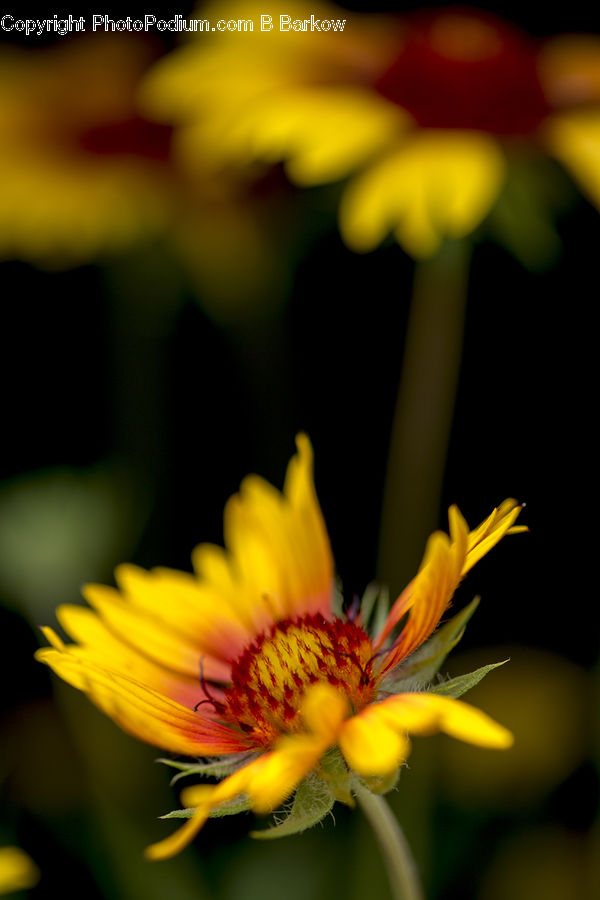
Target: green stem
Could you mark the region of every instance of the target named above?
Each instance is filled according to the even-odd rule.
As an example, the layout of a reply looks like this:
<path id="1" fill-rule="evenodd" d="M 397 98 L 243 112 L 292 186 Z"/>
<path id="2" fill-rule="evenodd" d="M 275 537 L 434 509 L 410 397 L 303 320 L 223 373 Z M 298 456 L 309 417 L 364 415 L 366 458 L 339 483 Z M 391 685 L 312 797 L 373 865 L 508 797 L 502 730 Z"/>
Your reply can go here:
<path id="1" fill-rule="evenodd" d="M 437 527 L 442 485 L 460 368 L 470 253 L 470 243 L 463 241 L 446 241 L 436 256 L 416 264 L 412 300 L 398 397 L 392 427 L 383 502 L 378 575 L 381 582 L 390 585 L 393 597 L 409 582 L 420 560 L 428 534 Z"/>
<path id="2" fill-rule="evenodd" d="M 423 900 L 424 896 L 419 881 L 415 863 L 408 844 L 398 823 L 384 798 L 357 784 L 354 789 L 357 800 L 372 828 L 378 841 L 387 869 L 394 900 Z"/>

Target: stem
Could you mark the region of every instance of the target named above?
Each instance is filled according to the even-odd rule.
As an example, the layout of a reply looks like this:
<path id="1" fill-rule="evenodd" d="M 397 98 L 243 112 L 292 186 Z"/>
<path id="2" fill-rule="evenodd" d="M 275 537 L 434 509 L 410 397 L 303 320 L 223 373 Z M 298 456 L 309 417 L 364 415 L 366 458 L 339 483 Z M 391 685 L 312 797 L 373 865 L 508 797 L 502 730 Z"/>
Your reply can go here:
<path id="1" fill-rule="evenodd" d="M 378 578 L 390 587 L 394 597 L 410 579 L 419 563 L 427 536 L 437 527 L 442 485 L 460 368 L 470 253 L 468 241 L 446 241 L 435 257 L 416 263 L 411 309 L 406 338 L 401 378 L 391 435 L 383 503 Z"/>
<path id="2" fill-rule="evenodd" d="M 406 839 L 397 821 L 383 797 L 372 793 L 361 785 L 355 784 L 353 789 L 359 804 L 373 829 L 379 844 L 387 869 L 394 900 L 424 900 L 424 896 L 420 885 L 414 860 Z"/>

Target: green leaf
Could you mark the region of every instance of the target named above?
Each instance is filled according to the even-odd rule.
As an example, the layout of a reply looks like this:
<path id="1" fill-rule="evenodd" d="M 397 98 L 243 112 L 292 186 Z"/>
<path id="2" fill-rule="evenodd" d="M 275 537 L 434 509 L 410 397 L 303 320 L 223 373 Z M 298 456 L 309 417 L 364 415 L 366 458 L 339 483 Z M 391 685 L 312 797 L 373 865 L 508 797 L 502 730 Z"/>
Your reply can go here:
<path id="1" fill-rule="evenodd" d="M 387 587 L 374 584 L 370 584 L 366 588 L 360 603 L 360 621 L 362 626 L 375 637 L 383 628 L 389 613 L 389 592 Z"/>
<path id="2" fill-rule="evenodd" d="M 484 666 L 477 669 L 470 673 L 459 676 L 432 686 L 428 689 L 432 692 L 455 698 L 459 697 L 475 686 L 478 683 L 491 671 L 496 668 L 505 664 L 509 659 L 497 663 Z"/>
<path id="3" fill-rule="evenodd" d="M 250 801 L 245 797 L 238 797 L 231 801 L 221 804 L 210 812 L 209 818 L 217 818 L 232 815 L 249 810 L 251 807 Z M 161 819 L 184 818 L 191 818 L 195 812 L 195 808 L 186 808 L 175 810 L 160 817 Z"/>
<path id="4" fill-rule="evenodd" d="M 461 639 L 467 623 L 473 614 L 479 603 L 480 598 L 476 596 L 471 603 L 444 625 L 421 647 L 412 654 L 399 668 L 392 671 L 389 678 L 385 680 L 382 686 L 386 691 L 401 692 L 418 690 L 429 684 L 449 653 Z"/>
<path id="5" fill-rule="evenodd" d="M 289 812 L 285 818 L 270 828 L 251 832 L 251 836 L 258 839 L 271 839 L 288 836 L 301 832 L 318 823 L 332 810 L 334 799 L 325 781 L 313 772 L 299 785 Z"/>

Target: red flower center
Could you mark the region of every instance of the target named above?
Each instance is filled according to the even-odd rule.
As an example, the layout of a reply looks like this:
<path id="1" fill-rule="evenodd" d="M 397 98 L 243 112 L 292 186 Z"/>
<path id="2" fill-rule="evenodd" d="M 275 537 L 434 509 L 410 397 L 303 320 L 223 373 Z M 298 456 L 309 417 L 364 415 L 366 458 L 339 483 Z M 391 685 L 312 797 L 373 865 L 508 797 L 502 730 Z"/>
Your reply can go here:
<path id="1" fill-rule="evenodd" d="M 506 23 L 488 14 L 466 10 L 457 9 L 435 14 L 421 13 L 411 18 L 402 36 L 402 45 L 395 60 L 377 81 L 376 88 L 383 96 L 407 110 L 422 128 L 473 129 L 500 135 L 529 135 L 535 132 L 550 111 L 538 75 L 536 43 Z"/>
<path id="2" fill-rule="evenodd" d="M 372 700 L 376 682 L 371 671 L 372 645 L 364 630 L 355 623 L 336 619 L 331 623 L 318 613 L 295 620 L 288 619 L 277 623 L 267 632 L 258 637 L 232 665 L 232 685 L 226 690 L 227 718 L 254 738 L 258 746 L 269 746 L 281 734 L 302 730 L 302 723 L 299 711 L 304 693 L 309 685 L 322 681 L 341 689 L 357 712 Z"/>

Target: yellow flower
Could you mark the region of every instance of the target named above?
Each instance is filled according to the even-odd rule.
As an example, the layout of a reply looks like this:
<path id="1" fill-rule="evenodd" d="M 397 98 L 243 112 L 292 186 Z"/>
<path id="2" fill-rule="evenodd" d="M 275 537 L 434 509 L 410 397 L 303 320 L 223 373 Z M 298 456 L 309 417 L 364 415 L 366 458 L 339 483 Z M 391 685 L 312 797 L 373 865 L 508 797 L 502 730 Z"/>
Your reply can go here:
<path id="1" fill-rule="evenodd" d="M 1 847 L 0 852 L 0 894 L 23 890 L 34 886 L 39 878 L 39 871 L 28 855 L 22 850 L 16 847 Z"/>
<path id="2" fill-rule="evenodd" d="M 82 263 L 98 254 L 119 251 L 163 228 L 168 211 L 168 160 L 171 129 L 143 119 L 135 112 L 135 92 L 141 77 L 155 56 L 147 43 L 135 37 L 95 35 L 32 51 L 14 47 L 3 47 L 0 53 L 0 164 L 0 257 L 18 257 L 55 266 Z"/>
<path id="3" fill-rule="evenodd" d="M 340 204 L 340 230 L 348 246 L 357 251 L 373 250 L 389 233 L 409 252 L 418 257 L 434 254 L 445 237 L 461 238 L 477 227 L 493 207 L 505 182 L 510 157 L 541 151 L 563 162 L 595 204 L 600 205 L 600 40 L 589 37 L 566 37 L 537 42 L 489 13 L 460 7 L 418 11 L 405 16 L 366 16 L 324 4 L 307 6 L 299 1 L 272 6 L 274 32 L 258 32 L 261 6 L 246 1 L 202 9 L 206 19 L 254 20 L 254 33 L 204 33 L 159 64 L 150 75 L 144 90 L 148 110 L 178 126 L 177 143 L 192 157 L 209 144 L 220 163 L 283 162 L 290 180 L 303 187 L 348 178 Z M 334 22 L 326 32 L 314 29 L 314 20 Z M 279 31 L 280 14 L 290 19 L 290 26 Z"/>
<path id="4" fill-rule="evenodd" d="M 179 765 L 185 772 L 227 775 L 219 784 L 186 788 L 183 803 L 196 811 L 181 830 L 147 850 L 151 858 L 166 858 L 185 846 L 212 813 L 240 800 L 261 814 L 275 809 L 301 785 L 318 780 L 328 802 L 318 819 L 339 799 L 352 804 L 352 779 L 358 777 L 380 790 L 410 753 L 409 736 L 441 731 L 483 747 L 506 748 L 513 742 L 511 734 L 483 713 L 452 697 L 452 681 L 421 691 L 464 627 L 465 612 L 435 634 L 431 652 L 413 653 L 435 630 L 464 573 L 507 533 L 525 529 L 513 526 L 521 508 L 512 500 L 506 501 L 471 533 L 457 508 L 450 508 L 450 537 L 439 531 L 430 538 L 419 573 L 394 604 L 379 634 L 368 636 L 369 611 L 336 612 L 332 555 L 314 487 L 312 450 L 307 436 L 299 435 L 282 494 L 258 477 L 249 476 L 225 507 L 225 549 L 201 544 L 193 553 L 195 575 L 164 569 L 147 572 L 128 564 L 116 569 L 117 589 L 91 584 L 83 593 L 95 611 L 78 606 L 62 605 L 57 614 L 60 624 L 77 643 L 65 644 L 50 627 L 43 630 L 53 647 L 38 651 L 37 658 L 82 692 L 130 734 L 173 753 L 194 757 L 219 757 L 213 764 Z M 407 616 L 397 638 L 396 625 Z M 415 673 L 420 689 L 412 689 Z"/>

